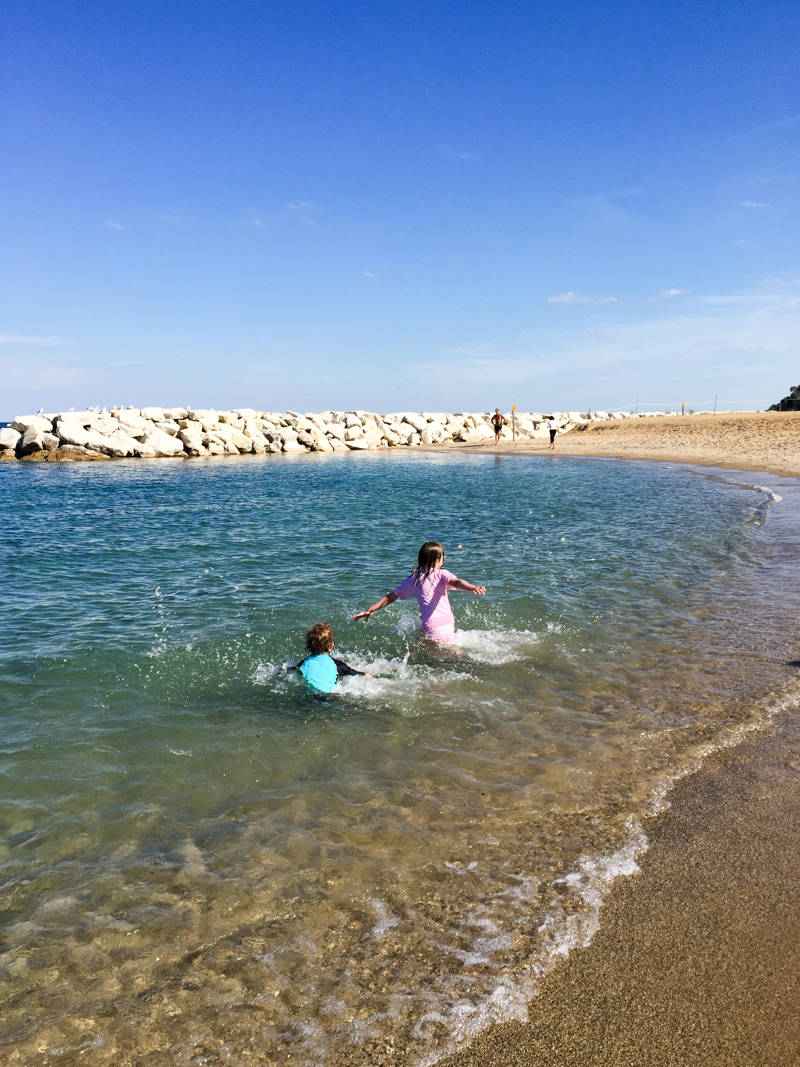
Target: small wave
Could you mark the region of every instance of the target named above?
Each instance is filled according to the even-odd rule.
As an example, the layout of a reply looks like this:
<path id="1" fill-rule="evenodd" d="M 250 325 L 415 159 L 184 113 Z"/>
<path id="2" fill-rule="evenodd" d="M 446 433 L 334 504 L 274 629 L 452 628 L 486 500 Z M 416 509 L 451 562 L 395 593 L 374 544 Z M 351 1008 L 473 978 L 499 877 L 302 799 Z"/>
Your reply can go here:
<path id="1" fill-rule="evenodd" d="M 459 630 L 455 633 L 454 644 L 461 649 L 473 660 L 492 665 L 501 665 L 528 658 L 539 641 L 538 635 L 531 631 L 508 630 L 504 631 L 478 630 Z"/>

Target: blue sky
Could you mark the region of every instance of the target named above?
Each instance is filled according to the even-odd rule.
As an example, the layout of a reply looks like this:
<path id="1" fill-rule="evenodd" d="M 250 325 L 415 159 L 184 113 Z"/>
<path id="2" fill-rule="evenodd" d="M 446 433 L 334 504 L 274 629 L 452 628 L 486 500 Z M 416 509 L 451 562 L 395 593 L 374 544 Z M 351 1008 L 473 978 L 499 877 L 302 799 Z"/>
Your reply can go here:
<path id="1" fill-rule="evenodd" d="M 517 404 L 520 409 L 700 405 L 763 407 L 799 381 L 800 7 L 787 3 L 361 3 L 149 2 L 135 4 L 6 0 L 0 28 L 0 419 L 28 410 L 155 403 L 307 410 L 332 408 L 470 410 Z"/>

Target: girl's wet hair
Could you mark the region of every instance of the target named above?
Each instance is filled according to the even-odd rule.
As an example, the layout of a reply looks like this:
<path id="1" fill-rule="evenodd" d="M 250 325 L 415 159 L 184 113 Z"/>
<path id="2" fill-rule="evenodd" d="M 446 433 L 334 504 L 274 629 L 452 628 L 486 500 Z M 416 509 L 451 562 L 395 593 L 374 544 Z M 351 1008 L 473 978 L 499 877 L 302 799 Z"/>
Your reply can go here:
<path id="1" fill-rule="evenodd" d="M 419 551 L 417 564 L 411 574 L 420 581 L 425 580 L 434 569 L 437 562 L 444 559 L 445 552 L 443 547 L 439 542 L 430 541 L 423 544 Z"/>
<path id="2" fill-rule="evenodd" d="M 334 639 L 331 626 L 325 622 L 320 622 L 307 629 L 305 642 L 307 651 L 313 655 L 328 654 L 334 645 Z"/>

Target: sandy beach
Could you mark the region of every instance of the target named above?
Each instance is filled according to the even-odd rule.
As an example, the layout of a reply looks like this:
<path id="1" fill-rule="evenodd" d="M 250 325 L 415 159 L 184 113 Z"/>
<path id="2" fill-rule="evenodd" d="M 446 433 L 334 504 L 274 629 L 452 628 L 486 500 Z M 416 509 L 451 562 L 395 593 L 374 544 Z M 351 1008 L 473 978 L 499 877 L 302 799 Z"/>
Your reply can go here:
<path id="1" fill-rule="evenodd" d="M 710 758 L 703 770 L 685 780 L 673 791 L 671 810 L 647 830 L 652 843 L 641 863 L 641 874 L 620 881 L 603 907 L 600 928 L 590 948 L 576 951 L 544 980 L 540 995 L 530 1003 L 528 1024 L 501 1026 L 481 1036 L 469 1049 L 440 1062 L 442 1067 L 645 1067 L 789 1067 L 800 1056 L 800 915 L 797 904 L 798 834 L 800 830 L 800 715 L 783 716 L 767 734 Z"/>
<path id="2" fill-rule="evenodd" d="M 584 430 L 573 430 L 556 438 L 555 454 L 680 462 L 748 470 L 759 470 L 794 477 L 800 476 L 800 412 L 748 412 L 731 414 L 661 417 L 630 420 L 615 420 L 592 423 Z M 503 441 L 498 445 L 438 445 L 434 450 L 463 449 L 483 452 L 487 451 L 533 453 L 548 453 L 550 449 L 547 439 Z"/>
<path id="3" fill-rule="evenodd" d="M 441 1061 L 442 1067 L 620 1067 L 624 1066 L 784 1067 L 800 1058 L 800 928 L 796 874 L 800 863 L 800 711 L 783 712 L 768 731 L 711 757 L 700 771 L 681 782 L 670 796 L 670 809 L 646 828 L 651 842 L 638 875 L 618 882 L 602 908 L 600 928 L 589 948 L 576 951 L 544 979 L 539 995 L 529 1005 L 529 1023 L 505 1025 L 486 1032 L 465 1051 Z M 680 462 L 800 476 L 800 412 L 663 418 L 599 424 L 558 438 L 556 454 Z M 547 442 L 502 443 L 495 451 L 548 452 Z M 784 664 L 790 675 L 800 670 L 800 658 Z"/>

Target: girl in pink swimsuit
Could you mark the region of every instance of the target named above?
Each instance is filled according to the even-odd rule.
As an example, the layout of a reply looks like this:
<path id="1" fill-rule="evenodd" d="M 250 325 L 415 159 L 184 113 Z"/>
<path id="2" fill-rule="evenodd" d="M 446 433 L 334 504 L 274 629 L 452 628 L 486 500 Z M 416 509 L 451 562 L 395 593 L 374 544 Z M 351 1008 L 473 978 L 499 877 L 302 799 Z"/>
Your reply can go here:
<path id="1" fill-rule="evenodd" d="M 399 599 L 416 598 L 419 603 L 422 621 L 422 632 L 425 638 L 443 644 L 452 642 L 454 635 L 454 619 L 448 598 L 448 589 L 467 591 L 480 595 L 485 595 L 485 587 L 474 585 L 457 577 L 443 568 L 444 548 L 438 542 L 427 542 L 420 548 L 417 564 L 410 576 L 391 592 L 364 611 L 355 615 L 354 619 L 369 618 L 372 613 Z"/>

